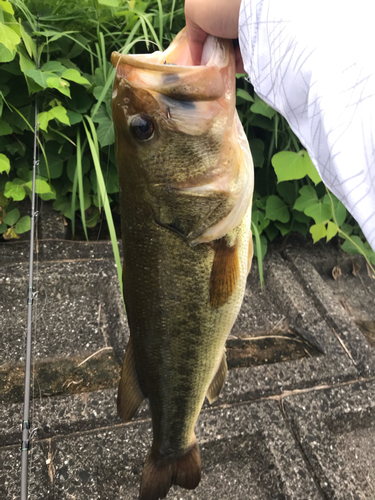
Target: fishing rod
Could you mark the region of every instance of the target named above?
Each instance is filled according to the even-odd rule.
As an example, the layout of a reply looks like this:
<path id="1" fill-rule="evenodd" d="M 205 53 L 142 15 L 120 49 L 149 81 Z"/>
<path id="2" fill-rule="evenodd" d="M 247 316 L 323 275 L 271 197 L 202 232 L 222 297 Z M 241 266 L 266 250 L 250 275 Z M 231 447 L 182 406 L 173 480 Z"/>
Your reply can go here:
<path id="1" fill-rule="evenodd" d="M 31 378 L 32 339 L 32 309 L 34 297 L 33 282 L 34 254 L 34 243 L 35 221 L 38 214 L 35 210 L 35 198 L 36 170 L 39 162 L 38 157 L 38 105 L 36 97 L 35 100 L 34 138 L 33 155 L 33 168 L 32 183 L 31 206 L 30 250 L 29 265 L 29 282 L 27 296 L 27 321 L 26 344 L 26 358 L 24 392 L 24 408 L 22 426 L 21 461 L 21 500 L 28 500 L 28 459 L 30 443 L 30 400 Z M 37 36 L 36 47 L 36 69 L 39 69 L 38 48 L 38 38 Z M 37 30 L 39 30 L 38 21 L 37 19 Z"/>

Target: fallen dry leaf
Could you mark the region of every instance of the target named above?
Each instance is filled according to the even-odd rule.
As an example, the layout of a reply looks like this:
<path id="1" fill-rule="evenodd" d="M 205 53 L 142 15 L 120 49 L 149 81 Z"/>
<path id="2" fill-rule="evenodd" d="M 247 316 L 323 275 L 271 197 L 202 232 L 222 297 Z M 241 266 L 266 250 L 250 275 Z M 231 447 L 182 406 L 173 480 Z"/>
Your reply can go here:
<path id="1" fill-rule="evenodd" d="M 341 275 L 342 274 L 341 269 L 339 266 L 335 266 L 332 270 L 332 275 L 335 280 L 339 279 Z"/>
<path id="2" fill-rule="evenodd" d="M 361 267 L 357 262 L 353 261 L 352 262 L 352 274 L 355 276 L 359 276 L 359 272 L 361 268 Z"/>

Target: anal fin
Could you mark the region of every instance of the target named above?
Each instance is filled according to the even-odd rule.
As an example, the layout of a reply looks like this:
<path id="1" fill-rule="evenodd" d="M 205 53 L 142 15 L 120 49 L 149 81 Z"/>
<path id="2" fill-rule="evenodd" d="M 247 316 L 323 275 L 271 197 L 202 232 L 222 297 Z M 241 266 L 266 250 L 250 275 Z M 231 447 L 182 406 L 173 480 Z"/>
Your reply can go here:
<path id="1" fill-rule="evenodd" d="M 210 404 L 218 397 L 223 386 L 224 385 L 227 373 L 227 364 L 225 350 L 224 350 L 223 354 L 218 370 L 213 378 L 207 391 L 206 396 Z"/>
<path id="2" fill-rule="evenodd" d="M 132 341 L 130 337 L 127 347 L 124 359 L 118 391 L 118 396 L 117 405 L 119 416 L 126 422 L 130 421 L 136 413 L 139 407 L 145 398 L 143 393 L 139 386 L 135 365 L 132 343 Z"/>

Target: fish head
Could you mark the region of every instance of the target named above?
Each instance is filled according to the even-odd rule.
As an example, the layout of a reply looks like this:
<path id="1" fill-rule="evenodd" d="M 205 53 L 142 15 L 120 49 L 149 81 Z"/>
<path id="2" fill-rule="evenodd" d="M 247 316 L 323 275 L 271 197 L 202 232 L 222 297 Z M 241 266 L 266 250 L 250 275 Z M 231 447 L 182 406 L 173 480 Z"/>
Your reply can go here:
<path id="1" fill-rule="evenodd" d="M 192 66 L 185 29 L 175 39 L 166 51 L 142 55 L 130 55 L 112 54 L 112 62 L 116 69 L 112 100 L 112 106 L 116 137 L 116 152 L 121 192 L 139 206 L 145 205 L 160 225 L 173 229 L 192 242 L 220 217 L 240 195 L 243 185 L 241 150 L 238 140 L 238 124 L 235 111 L 235 60 L 233 47 L 230 41 L 209 36 L 204 46 L 201 66 Z M 210 217 L 220 204 L 223 208 L 222 212 L 216 211 L 216 217 Z M 229 199 L 229 203 L 223 203 L 224 199 Z"/>

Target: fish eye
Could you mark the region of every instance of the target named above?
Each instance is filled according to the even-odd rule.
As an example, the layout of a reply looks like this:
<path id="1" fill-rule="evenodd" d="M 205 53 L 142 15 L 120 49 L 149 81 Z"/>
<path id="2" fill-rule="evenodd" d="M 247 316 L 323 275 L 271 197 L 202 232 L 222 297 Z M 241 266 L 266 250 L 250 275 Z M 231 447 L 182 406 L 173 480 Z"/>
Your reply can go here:
<path id="1" fill-rule="evenodd" d="M 133 117 L 130 123 L 130 128 L 134 136 L 137 140 L 144 141 L 148 140 L 152 138 L 154 134 L 154 124 L 152 120 L 149 116 L 145 115 L 138 115 Z"/>

